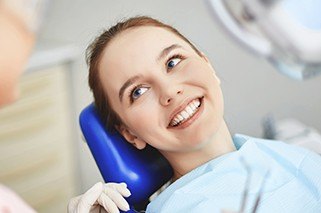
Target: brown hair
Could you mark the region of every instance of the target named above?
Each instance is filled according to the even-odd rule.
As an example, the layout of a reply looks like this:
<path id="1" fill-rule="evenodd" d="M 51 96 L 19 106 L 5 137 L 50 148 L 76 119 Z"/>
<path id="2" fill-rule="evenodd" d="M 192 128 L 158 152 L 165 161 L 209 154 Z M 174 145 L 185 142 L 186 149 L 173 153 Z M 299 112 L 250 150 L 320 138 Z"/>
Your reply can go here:
<path id="1" fill-rule="evenodd" d="M 104 51 L 108 44 L 114 38 L 122 32 L 130 28 L 144 26 L 150 26 L 161 27 L 170 31 L 178 36 L 185 41 L 195 50 L 197 54 L 202 55 L 200 51 L 185 37 L 177 30 L 171 26 L 163 23 L 157 20 L 150 17 L 144 16 L 140 16 L 136 17 L 133 17 L 118 23 L 105 31 L 92 42 L 88 47 L 86 53 L 86 60 L 89 67 L 89 86 L 93 93 L 94 97 L 95 105 L 100 115 L 103 119 L 103 122 L 106 126 L 108 130 L 112 130 L 115 125 L 120 125 L 122 122 L 120 118 L 117 114 L 111 107 L 108 97 L 102 86 L 101 81 L 99 77 L 99 64 Z"/>

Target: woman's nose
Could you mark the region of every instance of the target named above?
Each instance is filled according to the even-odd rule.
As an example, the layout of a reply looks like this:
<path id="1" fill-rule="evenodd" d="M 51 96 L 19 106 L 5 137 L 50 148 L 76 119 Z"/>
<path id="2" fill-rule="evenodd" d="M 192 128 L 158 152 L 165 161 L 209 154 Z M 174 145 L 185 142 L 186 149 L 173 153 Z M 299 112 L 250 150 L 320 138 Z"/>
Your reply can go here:
<path id="1" fill-rule="evenodd" d="M 183 94 L 183 88 L 181 87 L 173 87 L 171 88 L 165 88 L 160 97 L 160 104 L 164 106 L 166 106 L 172 103 L 179 95 Z"/>

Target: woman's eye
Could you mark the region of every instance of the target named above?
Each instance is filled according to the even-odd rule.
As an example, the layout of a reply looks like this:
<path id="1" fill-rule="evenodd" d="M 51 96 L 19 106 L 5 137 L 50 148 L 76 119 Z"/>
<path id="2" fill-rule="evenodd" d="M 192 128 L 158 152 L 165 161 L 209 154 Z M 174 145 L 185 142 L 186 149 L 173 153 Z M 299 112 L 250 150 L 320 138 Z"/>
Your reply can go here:
<path id="1" fill-rule="evenodd" d="M 170 69 L 174 68 L 181 60 L 181 58 L 172 58 L 174 59 L 170 59 L 167 64 L 167 67 Z"/>
<path id="2" fill-rule="evenodd" d="M 136 100 L 138 98 L 148 90 L 148 88 L 146 87 L 140 87 L 136 88 L 132 91 L 131 96 L 131 100 Z"/>

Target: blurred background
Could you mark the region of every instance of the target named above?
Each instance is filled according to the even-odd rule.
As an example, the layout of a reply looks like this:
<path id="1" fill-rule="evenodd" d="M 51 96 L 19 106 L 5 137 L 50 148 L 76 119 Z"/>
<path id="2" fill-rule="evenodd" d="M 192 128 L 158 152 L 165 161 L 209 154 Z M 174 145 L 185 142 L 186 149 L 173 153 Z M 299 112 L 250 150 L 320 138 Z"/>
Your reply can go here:
<path id="1" fill-rule="evenodd" d="M 12 188 L 40 212 L 63 212 L 70 198 L 83 192 L 102 179 L 91 154 L 82 137 L 78 123 L 78 116 L 82 109 L 93 101 L 87 82 L 87 67 L 85 61 L 85 50 L 89 43 L 104 29 L 124 18 L 139 15 L 148 15 L 174 26 L 193 42 L 209 57 L 221 80 L 225 103 L 225 118 L 232 134 L 239 133 L 260 137 L 264 135 L 262 122 L 267 115 L 273 115 L 274 119 L 294 118 L 309 126 L 321 131 L 321 95 L 316 91 L 321 91 L 321 77 L 301 82 L 292 80 L 280 74 L 266 61 L 247 52 L 231 40 L 213 20 L 204 2 L 191 0 L 161 1 L 138 0 L 132 1 L 120 0 L 116 1 L 106 0 L 50 0 L 45 14 L 43 23 L 38 35 L 38 41 L 21 82 L 22 96 L 16 103 L 0 111 L 0 182 Z"/>

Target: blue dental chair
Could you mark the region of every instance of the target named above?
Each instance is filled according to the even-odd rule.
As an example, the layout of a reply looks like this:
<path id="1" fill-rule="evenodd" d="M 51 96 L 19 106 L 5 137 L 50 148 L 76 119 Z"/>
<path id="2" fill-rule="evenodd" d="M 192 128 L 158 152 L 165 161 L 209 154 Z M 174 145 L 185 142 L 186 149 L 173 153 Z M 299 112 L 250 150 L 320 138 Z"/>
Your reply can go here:
<path id="1" fill-rule="evenodd" d="M 93 103 L 82 110 L 79 120 L 82 132 L 105 182 L 125 182 L 132 194 L 130 197 L 126 198 L 132 209 L 126 212 L 135 212 L 135 210 L 143 210 L 136 207 L 148 202 L 148 198 L 171 178 L 173 174 L 171 167 L 165 158 L 155 149 L 149 146 L 142 150 L 137 149 L 126 141 L 117 131 L 112 132 L 106 131 Z"/>

